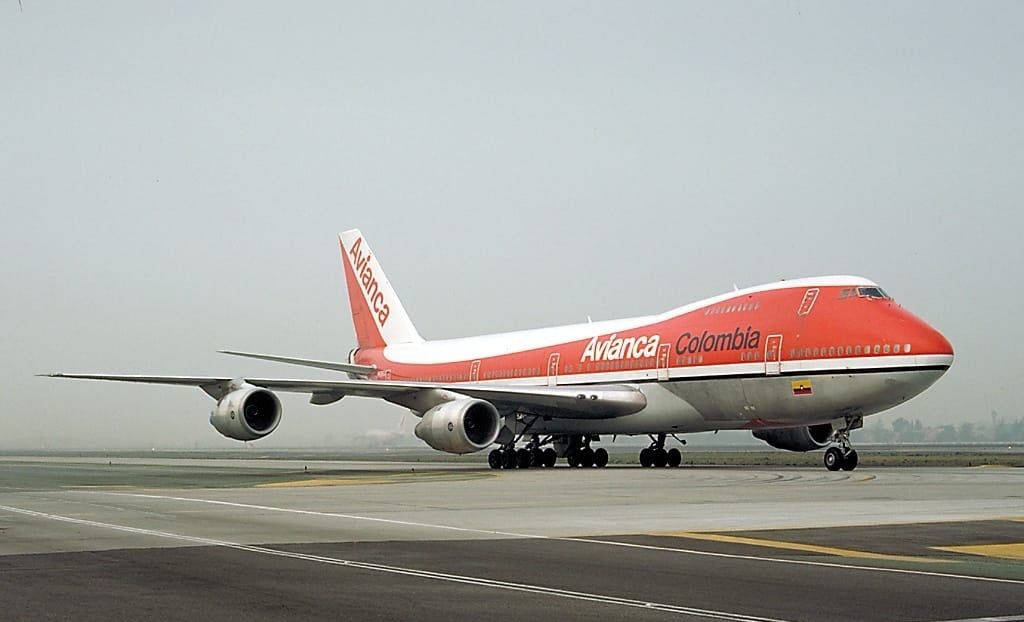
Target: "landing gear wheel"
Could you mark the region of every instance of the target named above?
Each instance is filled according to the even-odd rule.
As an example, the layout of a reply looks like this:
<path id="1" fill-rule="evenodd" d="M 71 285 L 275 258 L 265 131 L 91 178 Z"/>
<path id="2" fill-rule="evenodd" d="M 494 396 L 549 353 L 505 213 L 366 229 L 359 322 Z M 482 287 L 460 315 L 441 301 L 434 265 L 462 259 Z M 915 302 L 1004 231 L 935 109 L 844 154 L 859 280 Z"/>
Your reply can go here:
<path id="1" fill-rule="evenodd" d="M 667 451 L 667 466 L 672 467 L 676 467 L 680 466 L 682 459 L 681 452 L 677 448 L 673 448 Z"/>
<path id="2" fill-rule="evenodd" d="M 594 466 L 601 468 L 606 466 L 609 458 L 608 453 L 604 448 L 599 448 L 594 451 Z"/>
<path id="3" fill-rule="evenodd" d="M 858 455 L 856 450 L 850 449 L 843 458 L 841 465 L 842 470 L 847 471 L 852 471 L 858 466 Z"/>
<path id="4" fill-rule="evenodd" d="M 594 451 L 589 447 L 584 447 L 579 453 L 579 462 L 581 467 L 589 467 L 593 466 L 594 462 Z"/>
<path id="5" fill-rule="evenodd" d="M 529 469 L 532 465 L 532 454 L 529 450 L 522 448 L 516 451 L 516 460 L 518 468 L 523 469 Z"/>
<path id="6" fill-rule="evenodd" d="M 511 449 L 502 451 L 503 457 L 503 468 L 508 469 L 513 469 L 517 467 L 518 463 L 517 456 L 517 452 L 513 449 Z"/>
<path id="7" fill-rule="evenodd" d="M 545 466 L 545 463 L 542 450 L 535 448 L 530 451 L 531 457 L 531 465 L 535 467 L 541 468 Z"/>
<path id="8" fill-rule="evenodd" d="M 549 447 L 542 452 L 543 460 L 544 465 L 549 468 L 554 467 L 557 460 L 557 454 L 554 449 Z"/>
<path id="9" fill-rule="evenodd" d="M 667 466 L 667 452 L 662 448 L 657 448 L 653 450 L 652 461 L 654 466 L 660 468 Z"/>
<path id="10" fill-rule="evenodd" d="M 824 466 L 830 471 L 838 471 L 844 462 L 842 451 L 837 447 L 830 447 L 825 451 L 824 458 Z"/>
<path id="11" fill-rule="evenodd" d="M 579 456 L 579 452 L 574 451 L 569 453 L 566 457 L 567 463 L 570 467 L 580 467 Z"/>
<path id="12" fill-rule="evenodd" d="M 650 448 L 644 448 L 639 455 L 639 460 L 642 467 L 651 467 L 653 463 L 652 452 L 654 451 Z"/>
<path id="13" fill-rule="evenodd" d="M 499 449 L 493 449 L 488 455 L 488 463 L 491 469 L 499 469 L 502 467 L 503 459 L 502 451 Z"/>

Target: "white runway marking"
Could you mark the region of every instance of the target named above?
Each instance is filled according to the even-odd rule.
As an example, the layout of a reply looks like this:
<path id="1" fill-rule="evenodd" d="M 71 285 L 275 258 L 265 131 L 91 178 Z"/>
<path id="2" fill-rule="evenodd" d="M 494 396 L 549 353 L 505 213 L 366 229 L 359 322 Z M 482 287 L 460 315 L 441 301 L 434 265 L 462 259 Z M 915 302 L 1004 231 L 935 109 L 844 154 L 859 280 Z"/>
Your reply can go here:
<path id="1" fill-rule="evenodd" d="M 148 494 L 93 491 L 74 491 L 79 494 L 98 494 L 191 502 L 259 510 L 355 520 L 497 536 L 585 543 L 670 552 L 720 558 L 833 568 L 848 570 L 927 576 L 950 579 L 1004 583 L 1024 585 L 1024 580 L 968 575 L 919 570 L 892 568 L 827 562 L 724 553 L 690 549 L 641 544 L 611 540 L 550 536 L 462 527 L 346 514 L 287 508 L 215 500 Z"/>
<path id="2" fill-rule="evenodd" d="M 1024 615 L 1012 615 L 1010 616 L 982 617 L 976 618 L 971 618 L 952 620 L 935 621 L 938 622 L 1020 622 L 1024 621 Z"/>
<path id="3" fill-rule="evenodd" d="M 477 586 L 510 591 L 523 592 L 591 602 L 679 614 L 689 616 L 744 622 L 788 622 L 775 618 L 767 618 L 727 612 L 645 601 L 592 593 L 574 591 L 529 584 L 502 582 L 485 578 L 443 573 L 278 550 L 262 546 L 248 545 L 228 541 L 106 523 L 7 506 L 0 506 L 2 510 L 28 516 L 142 535 L 173 539 L 200 545 L 224 547 L 254 553 L 359 569 Z"/>

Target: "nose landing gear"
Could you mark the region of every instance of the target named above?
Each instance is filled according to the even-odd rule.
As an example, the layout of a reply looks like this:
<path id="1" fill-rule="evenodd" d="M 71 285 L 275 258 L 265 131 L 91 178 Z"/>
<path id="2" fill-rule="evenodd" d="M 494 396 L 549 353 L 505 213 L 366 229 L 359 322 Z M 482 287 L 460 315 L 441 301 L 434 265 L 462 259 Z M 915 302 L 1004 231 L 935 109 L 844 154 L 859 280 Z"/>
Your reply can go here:
<path id="1" fill-rule="evenodd" d="M 825 451 L 824 458 L 824 464 L 827 470 L 832 471 L 837 471 L 841 469 L 844 471 L 853 471 L 858 465 L 858 455 L 855 449 L 852 448 L 849 437 L 852 425 L 848 424 L 846 428 L 834 431 L 833 440 L 839 445 L 830 447 Z"/>

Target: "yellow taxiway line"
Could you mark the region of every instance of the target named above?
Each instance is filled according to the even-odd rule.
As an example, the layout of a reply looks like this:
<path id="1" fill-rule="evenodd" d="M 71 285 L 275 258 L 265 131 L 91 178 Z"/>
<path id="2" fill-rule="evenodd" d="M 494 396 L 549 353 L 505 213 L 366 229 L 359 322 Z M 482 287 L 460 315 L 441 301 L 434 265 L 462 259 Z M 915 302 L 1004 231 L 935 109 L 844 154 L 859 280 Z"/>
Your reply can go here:
<path id="1" fill-rule="evenodd" d="M 379 484 L 393 483 L 396 480 L 389 478 L 360 478 L 316 478 L 312 479 L 275 482 L 257 484 L 253 487 L 260 488 L 290 488 L 332 486 Z"/>
<path id="2" fill-rule="evenodd" d="M 938 550 L 957 553 L 990 557 L 994 557 L 1017 560 L 1024 560 L 1024 543 L 1005 543 L 1003 544 L 972 545 L 937 547 L 931 547 Z"/>
<path id="3" fill-rule="evenodd" d="M 681 531 L 683 532 L 663 532 L 654 535 L 666 535 L 691 539 L 789 550 L 850 558 L 910 562 L 942 563 L 948 560 L 927 557 L 895 555 L 850 549 L 809 544 L 730 535 L 714 533 Z"/>

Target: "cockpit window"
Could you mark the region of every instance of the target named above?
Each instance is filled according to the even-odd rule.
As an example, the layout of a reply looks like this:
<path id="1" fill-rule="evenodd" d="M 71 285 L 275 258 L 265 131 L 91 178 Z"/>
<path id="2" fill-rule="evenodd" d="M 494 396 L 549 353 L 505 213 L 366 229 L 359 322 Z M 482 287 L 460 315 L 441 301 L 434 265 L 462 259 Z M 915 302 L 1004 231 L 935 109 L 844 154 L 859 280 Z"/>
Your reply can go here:
<path id="1" fill-rule="evenodd" d="M 879 287 L 857 287 L 857 293 L 858 297 L 864 297 L 872 299 L 887 299 L 891 298 Z"/>

